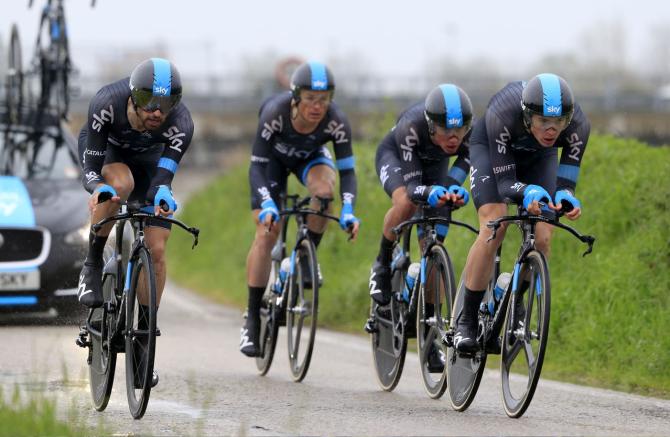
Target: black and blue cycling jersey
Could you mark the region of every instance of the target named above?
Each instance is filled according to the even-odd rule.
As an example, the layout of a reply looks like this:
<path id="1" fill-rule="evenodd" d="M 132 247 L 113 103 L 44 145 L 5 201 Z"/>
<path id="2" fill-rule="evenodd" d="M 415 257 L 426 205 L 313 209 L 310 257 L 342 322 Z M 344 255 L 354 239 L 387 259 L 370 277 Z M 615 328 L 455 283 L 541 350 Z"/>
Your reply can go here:
<path id="1" fill-rule="evenodd" d="M 184 104 L 180 103 L 171 110 L 160 128 L 152 131 L 138 131 L 132 128 L 128 120 L 127 111 L 130 95 L 129 78 L 125 78 L 101 88 L 90 102 L 87 122 L 82 128 L 79 138 L 79 158 L 84 172 L 83 183 L 88 192 L 92 192 L 99 183 L 105 183 L 100 171 L 103 165 L 110 162 L 108 150 L 114 149 L 116 156 L 124 156 L 126 161 L 132 161 L 135 155 L 142 163 L 148 159 L 139 156 L 153 156 L 155 170 L 151 175 L 151 180 L 145 181 L 140 185 L 148 187 L 163 185 L 170 185 L 182 159 L 192 140 L 194 125 L 190 112 Z"/>
<path id="2" fill-rule="evenodd" d="M 257 133 L 253 144 L 249 174 L 249 179 L 251 190 L 251 209 L 259 209 L 262 202 L 278 194 L 277 183 L 282 186 L 287 175 L 283 170 L 294 172 L 302 183 L 306 184 L 307 173 L 314 165 L 327 165 L 337 169 L 340 177 L 340 193 L 343 203 L 355 203 L 357 187 L 351 137 L 351 129 L 348 119 L 335 102 L 331 102 L 323 119 L 311 133 L 303 134 L 296 131 L 291 122 L 291 92 L 287 91 L 273 96 L 266 100 L 260 108 Z M 330 142 L 333 146 L 336 162 L 332 160 L 330 153 L 325 145 Z"/>

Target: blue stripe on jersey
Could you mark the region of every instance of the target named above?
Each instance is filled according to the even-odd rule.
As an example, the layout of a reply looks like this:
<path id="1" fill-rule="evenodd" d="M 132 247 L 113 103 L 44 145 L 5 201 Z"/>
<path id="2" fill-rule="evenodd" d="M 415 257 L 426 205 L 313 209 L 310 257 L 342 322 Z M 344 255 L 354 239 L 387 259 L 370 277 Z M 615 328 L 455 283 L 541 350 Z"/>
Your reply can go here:
<path id="1" fill-rule="evenodd" d="M 171 70 L 169 61 L 161 58 L 152 58 L 154 69 L 153 95 L 158 96 L 171 96 Z"/>
<path id="2" fill-rule="evenodd" d="M 572 165 L 560 164 L 558 170 L 558 177 L 569 180 L 576 183 L 580 172 L 580 167 Z"/>
<path id="3" fill-rule="evenodd" d="M 175 174 L 179 166 L 179 164 L 175 161 L 169 158 L 163 157 L 161 157 L 158 163 L 158 168 L 163 168 L 169 171 L 174 174 Z"/>
<path id="4" fill-rule="evenodd" d="M 546 73 L 538 75 L 538 77 L 541 83 L 543 91 L 543 114 L 546 116 L 562 116 L 561 92 L 560 83 L 558 77 L 555 75 Z"/>
<path id="5" fill-rule="evenodd" d="M 459 185 L 462 185 L 465 180 L 467 176 L 467 173 L 462 169 L 458 167 L 453 167 L 453 165 L 449 171 L 448 176 L 458 181 Z"/>
<path id="6" fill-rule="evenodd" d="M 309 62 L 311 73 L 311 90 L 328 90 L 328 80 L 325 65 L 319 62 L 313 62 Z"/>
<path id="7" fill-rule="evenodd" d="M 352 156 L 347 158 L 339 159 L 336 161 L 336 165 L 338 170 L 345 170 L 354 169 L 355 167 L 355 158 Z"/>
<path id="8" fill-rule="evenodd" d="M 457 88 L 451 84 L 439 85 L 442 91 L 446 108 L 446 128 L 452 128 L 463 126 L 463 119 L 460 98 Z"/>

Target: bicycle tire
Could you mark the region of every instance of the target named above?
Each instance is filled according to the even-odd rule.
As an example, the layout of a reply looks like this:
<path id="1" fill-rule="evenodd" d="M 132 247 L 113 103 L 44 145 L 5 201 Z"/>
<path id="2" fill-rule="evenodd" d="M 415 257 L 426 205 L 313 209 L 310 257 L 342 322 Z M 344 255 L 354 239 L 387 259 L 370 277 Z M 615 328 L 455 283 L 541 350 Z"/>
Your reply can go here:
<path id="1" fill-rule="evenodd" d="M 408 338 L 407 327 L 407 318 L 402 314 L 409 313 L 408 304 L 395 298 L 396 294 L 403 291 L 409 262 L 405 262 L 393 270 L 391 281 L 393 297 L 389 305 L 389 310 L 381 312 L 378 304 L 371 298 L 370 316 L 376 319 L 377 330 L 371 334 L 371 345 L 377 380 L 382 389 L 389 392 L 394 390 L 401 378 L 405 362 Z M 393 259 L 397 259 L 400 248 L 396 247 L 393 254 Z M 387 313 L 389 317 L 384 317 Z"/>
<path id="2" fill-rule="evenodd" d="M 447 362 L 448 389 L 450 401 L 453 409 L 457 411 L 465 411 L 475 398 L 485 367 L 487 357 L 485 351 L 481 351 L 471 356 L 462 356 L 456 351 L 454 347 L 448 347 Z M 458 291 L 454 302 L 452 324 L 453 329 L 455 326 L 455 321 L 462 309 L 463 305 L 463 298 L 465 291 L 465 273 L 463 273 L 458 287 Z"/>
<path id="3" fill-rule="evenodd" d="M 545 257 L 541 252 L 534 250 L 528 253 L 518 276 L 523 277 L 530 275 L 529 288 L 521 297 L 525 314 L 523 318 L 523 327 L 519 325 L 518 319 L 519 315 L 514 311 L 515 303 L 519 296 L 515 293 L 509 301 L 506 320 L 504 325 L 501 358 L 501 379 L 503 404 L 507 415 L 513 418 L 518 418 L 523 415 L 531 402 L 541 373 L 549 332 L 550 308 L 550 284 L 549 273 Z M 516 376 L 512 377 L 509 373 L 516 373 L 520 371 L 528 377 Z"/>
<path id="4" fill-rule="evenodd" d="M 114 314 L 108 313 L 105 307 L 92 309 L 91 325 L 100 327 L 100 332 L 95 332 L 89 329 L 89 334 L 91 345 L 91 362 L 89 366 L 89 382 L 94 408 L 98 411 L 104 411 L 107 405 L 111 395 L 114 379 L 117 355 L 117 351 L 113 344 L 113 340 L 115 332 L 116 318 Z M 116 276 L 104 273 L 102 283 L 104 302 L 110 302 L 116 286 Z"/>
<path id="5" fill-rule="evenodd" d="M 420 288 L 416 319 L 417 327 L 417 350 L 424 389 L 430 398 L 437 399 L 444 395 L 448 382 L 446 360 L 448 351 L 443 339 L 451 324 L 453 303 L 456 291 L 452 264 L 447 251 L 440 243 L 431 247 L 426 264 L 425 273 L 426 271 L 425 283 Z M 429 311 L 427 305 L 427 296 L 431 296 L 433 311 Z M 438 358 L 442 363 L 441 372 L 435 371 L 440 368 Z M 439 377 L 432 376 L 439 372 Z M 438 354 L 432 358 L 431 354 Z"/>
<path id="6" fill-rule="evenodd" d="M 286 318 L 287 338 L 289 365 L 294 382 L 299 382 L 303 380 L 308 371 L 313 350 L 317 325 L 318 311 L 318 299 L 319 285 L 318 280 L 316 250 L 312 241 L 307 238 L 303 238 L 296 247 L 294 261 L 289 279 L 288 298 L 286 305 Z M 311 288 L 305 287 L 304 278 L 307 273 L 311 279 Z M 304 272 L 301 260 L 307 259 L 309 272 Z M 308 319 L 308 329 L 305 329 L 305 319 Z M 302 338 L 305 332 L 308 336 L 307 341 Z"/>
<path id="7" fill-rule="evenodd" d="M 270 368 L 272 363 L 276 347 L 278 334 L 281 306 L 276 294 L 272 290 L 276 281 L 280 264 L 279 262 L 273 260 L 272 263 L 271 273 L 261 302 L 260 317 L 260 323 L 261 323 L 259 336 L 260 354 L 255 360 L 258 371 L 261 376 L 266 375 Z"/>
<path id="8" fill-rule="evenodd" d="M 132 416 L 136 419 L 142 418 L 146 410 L 150 396 L 155 354 L 156 338 L 156 285 L 153 265 L 149 251 L 146 247 L 140 246 L 131 258 L 132 266 L 130 277 L 127 281 L 126 308 L 126 332 L 125 343 L 126 365 L 126 388 L 129 407 Z M 146 332 L 138 329 L 138 288 L 141 280 L 148 293 L 148 328 Z M 146 346 L 140 343 L 140 337 L 146 338 Z M 139 388 L 135 385 L 136 377 L 139 384 Z M 142 353 L 137 353 L 140 348 L 144 349 Z"/>
<path id="9" fill-rule="evenodd" d="M 14 22 L 11 28 L 8 65 L 6 87 L 5 103 L 8 120 L 7 126 L 14 124 L 19 124 L 21 120 L 21 110 L 23 103 L 23 81 L 22 58 L 22 54 L 18 28 Z"/>

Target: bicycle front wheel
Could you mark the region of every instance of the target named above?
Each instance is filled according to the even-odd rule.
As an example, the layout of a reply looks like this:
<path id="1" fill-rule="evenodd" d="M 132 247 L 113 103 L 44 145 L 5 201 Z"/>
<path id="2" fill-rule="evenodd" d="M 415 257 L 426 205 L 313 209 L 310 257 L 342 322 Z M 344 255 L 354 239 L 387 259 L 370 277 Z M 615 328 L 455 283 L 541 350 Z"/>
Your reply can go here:
<path id="1" fill-rule="evenodd" d="M 311 240 L 304 238 L 298 245 L 294 253 L 294 262 L 293 269 L 289 278 L 288 299 L 286 306 L 286 323 L 287 331 L 289 364 L 294 382 L 299 382 L 303 380 L 308 370 L 313 349 L 317 324 L 319 283 L 318 282 L 316 250 Z"/>
<path id="2" fill-rule="evenodd" d="M 89 372 L 89 382 L 94 408 L 98 411 L 104 411 L 110 398 L 114 379 L 117 351 L 113 342 L 116 331 L 116 321 L 119 308 L 115 308 L 115 313 L 109 313 L 105 306 L 92 310 L 88 328 L 91 345 Z M 102 283 L 104 302 L 110 302 L 116 287 L 116 275 L 105 274 Z"/>
<path id="3" fill-rule="evenodd" d="M 417 311 L 417 349 L 424 388 L 429 396 L 434 399 L 440 398 L 444 393 L 447 387 L 447 372 L 446 359 L 448 351 L 443 339 L 451 324 L 453 302 L 455 295 L 455 284 L 452 264 L 445 248 L 439 244 L 432 247 L 426 261 L 426 274 L 425 283 L 420 290 Z"/>
<path id="4" fill-rule="evenodd" d="M 156 340 L 156 289 L 154 271 L 150 255 L 145 247 L 141 246 L 131 259 L 132 265 L 126 297 L 126 334 L 125 343 L 126 365 L 126 387 L 128 402 L 131 414 L 136 419 L 142 418 L 146 410 L 150 396 L 154 363 Z M 141 302 L 145 309 L 139 306 Z"/>
<path id="5" fill-rule="evenodd" d="M 517 418 L 522 416 L 532 400 L 540 375 L 548 338 L 550 314 L 550 285 L 548 267 L 543 254 L 537 251 L 531 251 L 526 258 L 519 273 L 519 283 L 528 280 L 528 289 L 522 292 L 515 292 L 509 302 L 504 328 L 501 361 L 501 371 L 502 393 L 505 411 L 509 417 Z"/>

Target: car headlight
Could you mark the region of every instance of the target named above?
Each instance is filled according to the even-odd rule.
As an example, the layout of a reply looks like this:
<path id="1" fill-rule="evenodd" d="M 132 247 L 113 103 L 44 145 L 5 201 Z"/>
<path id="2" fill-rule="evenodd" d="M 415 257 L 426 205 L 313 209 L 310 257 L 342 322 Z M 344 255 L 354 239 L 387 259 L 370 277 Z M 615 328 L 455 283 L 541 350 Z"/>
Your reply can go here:
<path id="1" fill-rule="evenodd" d="M 68 244 L 75 245 L 80 246 L 78 245 L 88 244 L 90 230 L 90 226 L 87 222 L 85 225 L 66 234 L 64 240 Z"/>

